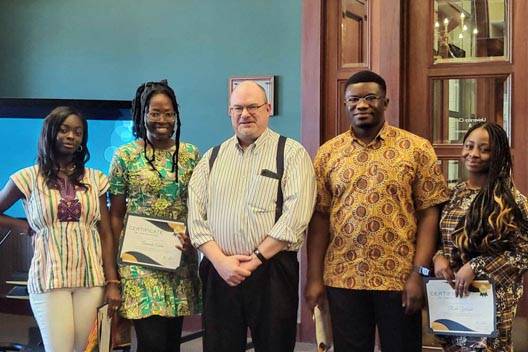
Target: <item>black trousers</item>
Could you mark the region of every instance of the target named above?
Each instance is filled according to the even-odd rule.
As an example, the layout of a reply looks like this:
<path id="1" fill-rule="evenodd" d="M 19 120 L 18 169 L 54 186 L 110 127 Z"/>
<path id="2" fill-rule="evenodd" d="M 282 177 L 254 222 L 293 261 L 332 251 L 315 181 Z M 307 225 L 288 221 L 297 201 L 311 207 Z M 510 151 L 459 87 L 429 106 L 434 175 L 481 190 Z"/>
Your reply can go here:
<path id="1" fill-rule="evenodd" d="M 183 317 L 170 318 L 158 316 L 152 316 L 145 318 L 132 320 L 133 322 L 137 338 L 138 347 L 136 352 L 180 352 L 180 340 L 182 332 Z"/>
<path id="2" fill-rule="evenodd" d="M 241 352 L 246 350 L 247 332 L 249 327 L 256 352 L 290 352 L 294 350 L 296 333 L 299 269 L 296 252 L 288 252 L 284 251 L 278 253 L 267 262 L 255 270 L 252 275 L 236 287 L 229 286 L 219 275 L 210 261 L 204 258 L 200 265 L 200 275 L 203 285 L 204 308 L 203 321 L 205 331 L 203 341 L 203 352 Z"/>
<path id="3" fill-rule="evenodd" d="M 377 325 L 380 337 L 381 350 L 391 352 L 421 352 L 421 311 L 411 315 L 406 315 L 402 306 L 402 295 L 400 291 L 353 290 L 338 288 L 326 287 L 333 329 L 335 352 L 370 352 L 374 351 L 375 335 L 375 329 Z"/>

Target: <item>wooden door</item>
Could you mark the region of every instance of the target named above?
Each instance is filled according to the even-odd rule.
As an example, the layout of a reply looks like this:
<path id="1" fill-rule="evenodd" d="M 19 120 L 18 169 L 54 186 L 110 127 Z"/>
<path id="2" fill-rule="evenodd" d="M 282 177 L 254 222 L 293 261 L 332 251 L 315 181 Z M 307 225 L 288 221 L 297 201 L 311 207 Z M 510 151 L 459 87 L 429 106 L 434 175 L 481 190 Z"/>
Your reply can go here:
<path id="1" fill-rule="evenodd" d="M 525 155 L 528 141 L 526 136 L 527 122 L 526 116 L 527 108 L 526 89 L 528 60 L 526 53 L 528 37 L 523 23 L 528 16 L 528 2 L 521 0 L 444 0 L 417 1 L 409 0 L 407 4 L 405 21 L 408 28 L 405 39 L 407 49 L 405 53 L 405 97 L 402 122 L 404 128 L 428 139 L 432 142 L 449 184 L 453 185 L 465 177 L 463 165 L 459 162 L 462 138 L 469 127 L 479 121 L 492 121 L 500 124 L 509 132 L 514 162 L 514 179 L 521 192 L 528 194 L 527 166 Z M 528 298 L 526 294 L 519 305 L 518 315 L 528 316 Z M 527 288 L 525 280 L 525 293 Z"/>
<path id="2" fill-rule="evenodd" d="M 324 96 L 321 142 L 326 141 L 350 128 L 350 123 L 346 116 L 344 106 L 344 84 L 351 75 L 359 71 L 367 69 L 380 73 L 387 80 L 387 94 L 391 99 L 386 115 L 388 120 L 395 125 L 399 125 L 399 116 L 401 92 L 401 47 L 400 43 L 402 27 L 401 19 L 402 7 L 400 1 L 386 0 L 331 0 L 324 3 L 324 57 L 323 88 Z"/>
<path id="3" fill-rule="evenodd" d="M 527 60 L 528 34 L 524 27 L 528 13 L 528 0 L 360 0 L 354 1 L 332 0 L 303 0 L 302 81 L 302 119 L 301 130 L 302 142 L 313 156 L 319 145 L 348 128 L 342 104 L 343 84 L 350 75 L 365 68 L 371 69 L 381 74 L 387 81 L 387 95 L 391 101 L 385 117 L 392 125 L 402 127 L 431 141 L 442 163 L 446 178 L 452 183 L 465 176 L 458 162 L 461 134 L 470 124 L 484 118 L 500 123 L 510 132 L 514 161 L 514 176 L 517 185 L 523 193 L 528 194 L 528 165 L 523 154 L 528 146 L 528 119 L 523 115 L 528 112 L 527 85 L 528 79 Z M 310 338 L 309 313 L 302 307 L 304 338 Z M 528 316 L 528 298 L 525 293 L 518 314 Z M 304 253 L 301 262 L 303 285 L 306 267 Z M 345 37 L 353 38 L 354 43 L 342 43 Z M 357 11 L 357 5 L 366 5 L 366 11 Z M 355 3 L 350 9 L 351 15 L 346 13 L 348 3 Z M 350 17 L 353 21 L 348 27 L 344 24 Z M 343 51 L 356 53 L 344 56 Z M 449 108 L 450 101 L 457 108 Z M 458 118 L 461 123 L 454 124 Z"/>

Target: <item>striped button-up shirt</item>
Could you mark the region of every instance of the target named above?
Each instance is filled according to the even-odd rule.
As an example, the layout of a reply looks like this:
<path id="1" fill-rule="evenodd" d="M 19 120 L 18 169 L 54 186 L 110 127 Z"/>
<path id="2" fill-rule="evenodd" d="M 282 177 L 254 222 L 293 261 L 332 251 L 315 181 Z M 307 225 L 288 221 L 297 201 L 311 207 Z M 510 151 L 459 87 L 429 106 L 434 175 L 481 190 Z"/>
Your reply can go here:
<path id="1" fill-rule="evenodd" d="M 212 150 L 209 150 L 195 168 L 189 184 L 189 198 L 188 205 L 189 211 L 188 224 L 191 240 L 194 246 L 198 247 L 209 241 L 215 241 L 226 255 L 241 254 L 249 254 L 268 236 L 288 243 L 286 250 L 296 251 L 301 247 L 304 237 L 304 232 L 312 215 L 316 193 L 315 176 L 311 160 L 305 149 L 298 142 L 287 138 L 284 155 L 284 173 L 281 184 L 284 197 L 282 216 L 275 223 L 275 211 L 279 179 L 272 177 L 277 173 L 276 162 L 277 145 L 279 134 L 267 129 L 255 142 L 243 150 L 235 135 L 222 144 L 212 170 L 209 170 L 209 161 Z"/>

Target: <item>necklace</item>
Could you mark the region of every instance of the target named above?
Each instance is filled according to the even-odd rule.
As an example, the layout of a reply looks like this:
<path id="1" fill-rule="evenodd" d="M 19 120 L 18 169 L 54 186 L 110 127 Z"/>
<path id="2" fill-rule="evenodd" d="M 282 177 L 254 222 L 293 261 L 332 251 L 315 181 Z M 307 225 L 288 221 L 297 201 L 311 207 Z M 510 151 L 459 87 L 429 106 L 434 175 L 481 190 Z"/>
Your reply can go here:
<path id="1" fill-rule="evenodd" d="M 64 175 L 69 176 L 73 174 L 76 168 L 76 165 L 74 164 L 69 164 L 64 168 L 63 168 L 59 166 L 59 172 L 63 173 Z"/>

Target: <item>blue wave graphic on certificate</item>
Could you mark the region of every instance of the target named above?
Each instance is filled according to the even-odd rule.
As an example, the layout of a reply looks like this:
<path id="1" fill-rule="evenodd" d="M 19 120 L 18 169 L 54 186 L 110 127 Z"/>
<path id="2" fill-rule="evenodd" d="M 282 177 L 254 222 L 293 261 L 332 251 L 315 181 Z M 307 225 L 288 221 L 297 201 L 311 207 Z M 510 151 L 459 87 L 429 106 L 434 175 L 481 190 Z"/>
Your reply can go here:
<path id="1" fill-rule="evenodd" d="M 438 319 L 440 320 L 435 320 L 432 324 L 432 326 L 433 330 L 438 331 L 463 331 L 471 332 L 475 331 L 471 329 L 455 321 L 454 321 L 447 319 Z"/>

